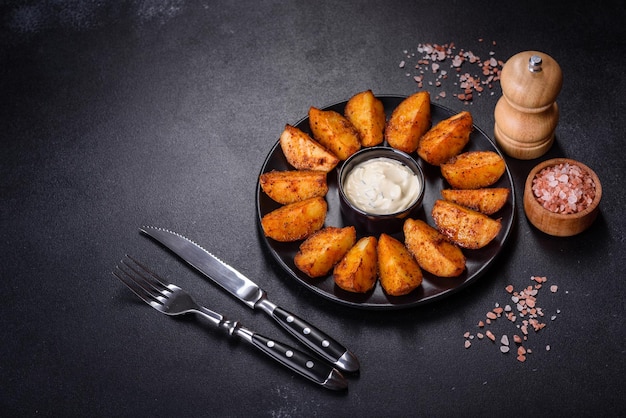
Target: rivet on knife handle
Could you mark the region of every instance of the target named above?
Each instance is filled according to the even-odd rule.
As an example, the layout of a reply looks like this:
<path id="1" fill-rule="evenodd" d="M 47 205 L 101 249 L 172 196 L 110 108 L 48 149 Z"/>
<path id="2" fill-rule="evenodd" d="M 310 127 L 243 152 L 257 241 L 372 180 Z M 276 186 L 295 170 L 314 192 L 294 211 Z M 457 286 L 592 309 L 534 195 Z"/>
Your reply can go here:
<path id="1" fill-rule="evenodd" d="M 272 317 L 283 327 L 308 347 L 343 370 L 350 372 L 355 372 L 359 370 L 359 362 L 355 355 L 349 351 L 339 343 L 315 327 L 293 314 L 280 307 L 276 307 L 272 312 Z"/>
<path id="2" fill-rule="evenodd" d="M 324 387 L 333 390 L 342 390 L 347 388 L 347 382 L 341 373 L 334 368 L 321 361 L 318 361 L 297 350 L 256 333 L 253 333 L 251 337 L 252 344 L 268 355 L 291 369 Z"/>

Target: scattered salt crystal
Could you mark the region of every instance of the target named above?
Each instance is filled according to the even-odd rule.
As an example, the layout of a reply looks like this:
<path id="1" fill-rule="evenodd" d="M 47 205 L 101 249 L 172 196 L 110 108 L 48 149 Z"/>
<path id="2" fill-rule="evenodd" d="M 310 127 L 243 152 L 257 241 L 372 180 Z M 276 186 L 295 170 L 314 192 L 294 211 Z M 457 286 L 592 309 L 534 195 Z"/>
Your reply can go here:
<path id="1" fill-rule="evenodd" d="M 512 322 L 517 321 L 514 312 L 514 308 L 517 308 L 521 323 L 514 324 L 520 331 L 516 334 L 512 334 L 512 338 L 517 348 L 517 360 L 521 362 L 526 361 L 528 354 L 532 353 L 532 350 L 525 348 L 522 344 L 529 339 L 529 331 L 532 330 L 536 333 L 548 325 L 543 321 L 544 313 L 542 308 L 538 305 L 538 295 L 543 283 L 548 282 L 546 277 L 532 276 L 531 280 L 535 282 L 535 285 L 530 285 L 519 291 L 514 291 L 513 285 L 507 285 L 505 289 L 507 293 L 511 294 L 511 300 L 516 304 L 515 306 L 507 304 L 502 307 L 498 302 L 494 303 L 494 308 L 490 311 L 486 313 L 486 320 L 477 322 L 480 328 L 490 328 L 491 324 L 496 322 L 504 312 L 504 316 Z M 498 344 L 499 350 L 503 353 L 508 353 L 511 348 L 509 338 L 507 334 L 502 334 L 499 340 L 500 344 Z M 493 342 L 496 342 L 496 337 L 493 332 L 487 329 L 484 334 L 480 332 L 475 335 L 478 340 L 482 340 L 485 336 Z M 474 337 L 468 330 L 464 335 L 468 344 Z M 553 293 L 557 291 L 558 287 L 553 285 L 549 288 Z M 556 320 L 556 315 L 551 315 L 551 321 Z M 550 345 L 546 345 L 546 350 L 550 351 Z M 558 308 L 555 313 L 561 313 Z"/>
<path id="2" fill-rule="evenodd" d="M 473 91 L 479 94 L 484 90 L 483 84 L 491 90 L 494 86 L 494 82 L 499 81 L 501 72 L 504 62 L 497 60 L 493 51 L 489 51 L 489 57 L 483 61 L 480 57 L 471 51 L 461 49 L 457 54 L 455 43 L 442 44 L 419 43 L 416 48 L 417 54 L 417 62 L 416 69 L 423 72 L 424 68 L 438 78 L 443 77 L 446 73 L 442 68 L 442 64 L 446 61 L 450 61 L 450 68 L 456 69 L 457 77 L 461 71 L 461 67 L 471 64 L 478 66 L 478 71 L 472 69 L 476 74 L 480 74 L 488 80 L 481 80 L 480 76 L 476 75 L 472 75 L 468 72 L 463 74 L 464 78 L 468 82 L 462 93 L 452 95 L 470 105 L 474 97 Z M 404 50 L 403 53 L 406 58 L 416 57 L 416 53 Z M 438 88 L 442 83 L 435 84 Z M 425 81 L 428 85 L 432 85 L 432 83 Z M 422 88 L 423 84 L 418 86 Z M 491 45 L 495 45 L 494 41 Z M 493 95 L 493 91 L 489 94 Z"/>

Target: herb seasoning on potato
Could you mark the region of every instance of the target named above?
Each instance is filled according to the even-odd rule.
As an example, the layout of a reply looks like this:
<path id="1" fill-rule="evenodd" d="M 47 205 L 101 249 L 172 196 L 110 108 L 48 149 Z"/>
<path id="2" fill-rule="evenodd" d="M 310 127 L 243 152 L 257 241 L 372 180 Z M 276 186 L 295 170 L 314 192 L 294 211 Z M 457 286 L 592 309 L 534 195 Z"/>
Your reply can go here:
<path id="1" fill-rule="evenodd" d="M 328 191 L 326 172 L 310 170 L 296 170 L 294 171 L 273 171 L 264 173 L 260 175 L 259 182 L 262 190 L 273 200 L 282 204 L 289 204 L 315 197 L 324 197 Z"/>
<path id="2" fill-rule="evenodd" d="M 327 227 L 320 230 L 309 237 L 300 245 L 299 250 L 294 259 L 294 262 L 297 268 L 312 278 L 319 277 L 327 275 L 334 266 L 339 262 L 355 243 L 356 239 L 356 231 L 354 225 L 342 228 L 334 227 Z"/>
<path id="3" fill-rule="evenodd" d="M 434 221 L 439 231 L 453 242 L 464 248 L 471 249 L 478 249 L 484 247 L 495 238 L 500 231 L 502 225 L 499 220 L 495 220 L 483 214 L 451 202 L 441 200 L 437 200 L 434 205 L 431 214 Z"/>
<path id="4" fill-rule="evenodd" d="M 431 109 L 430 96 L 427 91 L 420 91 L 403 100 L 394 110 L 386 126 L 384 136 L 390 146 L 410 154 L 416 150 L 418 146 L 419 140 L 430 128 L 431 124 Z"/>
<path id="5" fill-rule="evenodd" d="M 323 197 L 315 197 L 298 202 L 286 205 L 266 214 L 261 220 L 261 224 L 265 235 L 277 241 L 284 242 L 296 241 L 307 237 L 322 227 L 324 223 L 327 212 L 327 204 Z"/>
<path id="6" fill-rule="evenodd" d="M 372 236 L 362 238 L 355 244 L 335 267 L 333 273 L 334 280 L 337 286 L 344 290 L 357 293 L 365 293 L 372 289 L 376 283 L 378 270 L 377 261 L 377 238 Z"/>
<path id="7" fill-rule="evenodd" d="M 475 189 L 482 188 L 493 185 L 504 173 L 506 169 L 506 165 L 503 158 L 495 152 L 491 151 L 470 151 L 458 155 L 440 166 L 442 175 L 451 186 L 457 189 Z"/>
<path id="8" fill-rule="evenodd" d="M 425 161 L 432 165 L 438 166 L 459 154 L 468 143 L 473 127 L 473 120 L 471 115 L 468 111 L 463 111 L 447 119 L 441 121 L 420 138 L 417 149 L 417 154 Z"/>
<path id="9" fill-rule="evenodd" d="M 349 120 L 337 112 L 330 110 L 321 110 L 311 106 L 309 113 L 309 124 L 315 140 L 335 155 L 341 160 L 345 160 L 361 148 L 358 132 Z"/>
<path id="10" fill-rule="evenodd" d="M 290 165 L 299 170 L 315 170 L 329 172 L 338 164 L 339 160 L 336 156 L 314 140 L 302 130 L 287 124 L 280 137 L 280 145 L 284 155 Z"/>
<path id="11" fill-rule="evenodd" d="M 378 245 L 378 263 L 380 283 L 383 289 L 388 295 L 395 296 L 406 295 L 421 285 L 423 278 L 423 274 L 418 264 L 403 243 L 392 237 L 384 233 L 379 236 Z"/>
<path id="12" fill-rule="evenodd" d="M 406 246 L 416 259 L 421 268 L 430 273 L 439 277 L 458 277 L 465 269 L 466 259 L 460 248 L 448 241 L 448 239 L 437 230 L 422 220 L 409 218 L 405 222 L 403 228 Z"/>
<path id="13" fill-rule="evenodd" d="M 384 138 L 384 132 L 386 121 L 386 116 L 383 104 L 379 99 L 375 97 L 371 90 L 368 90 L 357 94 L 348 100 L 344 110 L 344 116 L 351 122 L 358 132 L 361 145 L 365 147 L 369 147 L 381 144 Z"/>

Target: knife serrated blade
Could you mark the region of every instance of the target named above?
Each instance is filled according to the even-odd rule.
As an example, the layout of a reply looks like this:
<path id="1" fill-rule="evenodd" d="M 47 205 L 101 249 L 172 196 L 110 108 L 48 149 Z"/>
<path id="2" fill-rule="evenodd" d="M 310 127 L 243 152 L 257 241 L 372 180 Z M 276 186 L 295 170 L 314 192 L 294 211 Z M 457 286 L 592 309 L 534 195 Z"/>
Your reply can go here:
<path id="1" fill-rule="evenodd" d="M 177 233 L 162 228 L 145 226 L 139 230 L 168 248 L 192 266 L 250 307 L 254 309 L 258 308 L 267 314 L 299 340 L 316 353 L 342 370 L 349 372 L 356 372 L 359 368 L 359 362 L 355 355 L 335 340 L 302 319 L 269 301 L 265 291 L 245 276 L 191 240 Z"/>

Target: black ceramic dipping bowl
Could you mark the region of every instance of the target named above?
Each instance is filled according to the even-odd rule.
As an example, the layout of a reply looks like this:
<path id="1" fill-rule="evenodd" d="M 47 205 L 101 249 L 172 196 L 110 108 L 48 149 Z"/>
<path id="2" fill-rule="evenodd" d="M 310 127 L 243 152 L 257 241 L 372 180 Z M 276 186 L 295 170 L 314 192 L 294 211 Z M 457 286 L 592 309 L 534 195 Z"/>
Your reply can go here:
<path id="1" fill-rule="evenodd" d="M 372 234 L 378 234 L 382 233 L 393 234 L 401 231 L 405 219 L 418 212 L 421 207 L 424 195 L 425 186 L 424 175 L 420 167 L 412 157 L 402 151 L 388 147 L 378 146 L 363 149 L 349 157 L 340 168 L 338 176 L 338 184 L 341 212 L 347 223 L 355 226 L 358 230 Z M 418 178 L 420 190 L 416 199 L 406 208 L 393 213 L 383 214 L 372 214 L 354 205 L 345 192 L 344 185 L 345 180 L 353 168 L 366 161 L 383 157 L 398 161 L 411 170 Z"/>

